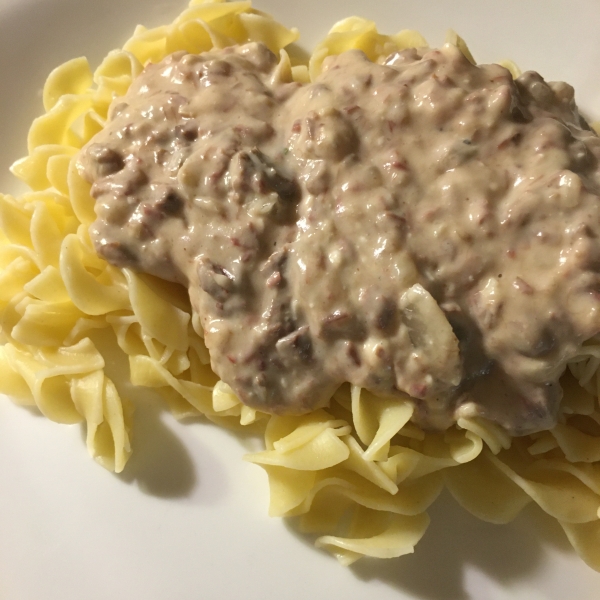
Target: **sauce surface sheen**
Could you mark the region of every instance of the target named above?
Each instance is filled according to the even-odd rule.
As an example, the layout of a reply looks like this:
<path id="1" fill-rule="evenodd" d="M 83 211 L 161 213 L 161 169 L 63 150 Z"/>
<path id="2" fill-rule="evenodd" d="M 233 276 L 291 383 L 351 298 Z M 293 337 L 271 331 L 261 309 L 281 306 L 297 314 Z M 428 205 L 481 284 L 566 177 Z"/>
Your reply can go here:
<path id="1" fill-rule="evenodd" d="M 113 104 L 108 125 L 81 151 L 79 169 L 91 183 L 98 218 L 89 231 L 98 253 L 116 266 L 125 266 L 188 286 L 193 311 L 198 314 L 214 370 L 247 404 L 271 413 L 300 414 L 325 405 L 342 382 L 350 382 L 383 396 L 413 397 L 416 421 L 425 427 L 445 429 L 461 416 L 482 415 L 517 435 L 552 427 L 562 394 L 558 379 L 583 342 L 600 332 L 600 141 L 578 113 L 570 85 L 547 82 L 531 71 L 514 80 L 501 65 L 473 66 L 455 46 L 403 51 L 376 65 L 357 50 L 327 58 L 317 81 L 303 86 L 292 81 L 289 66 L 257 43 L 194 55 L 176 53 L 157 65 L 148 65 L 125 96 Z"/>

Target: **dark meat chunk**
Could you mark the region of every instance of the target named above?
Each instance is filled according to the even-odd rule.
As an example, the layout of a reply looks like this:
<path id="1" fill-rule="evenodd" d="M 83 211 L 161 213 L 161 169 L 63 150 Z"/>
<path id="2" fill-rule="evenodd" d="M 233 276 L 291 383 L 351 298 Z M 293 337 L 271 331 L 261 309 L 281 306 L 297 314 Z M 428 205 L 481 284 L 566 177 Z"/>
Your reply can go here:
<path id="1" fill-rule="evenodd" d="M 217 301 L 223 303 L 228 300 L 235 287 L 234 277 L 232 273 L 202 257 L 198 262 L 197 270 L 200 287 Z"/>
<path id="2" fill-rule="evenodd" d="M 107 242 L 107 243 L 96 245 L 96 250 L 100 256 L 104 257 L 111 264 L 121 267 L 136 267 L 138 263 L 138 259 L 133 250 L 124 244 L 119 242 Z"/>
<path id="3" fill-rule="evenodd" d="M 287 176 L 272 163 L 270 159 L 256 148 L 250 151 L 240 151 L 232 160 L 232 187 L 238 191 L 252 191 L 258 194 L 273 192 L 284 202 L 297 202 L 300 197 L 300 189 L 296 179 Z"/>
<path id="4" fill-rule="evenodd" d="M 124 168 L 125 164 L 123 157 L 120 153 L 106 145 L 100 144 L 92 144 L 88 149 L 88 154 L 93 162 L 95 173 L 96 171 L 95 178 L 104 177 L 119 172 Z"/>
<path id="5" fill-rule="evenodd" d="M 345 339 L 359 340 L 364 339 L 366 333 L 364 325 L 356 315 L 350 313 L 337 310 L 323 319 L 321 324 L 320 335 L 328 340 Z"/>
<path id="6" fill-rule="evenodd" d="M 157 210 L 167 216 L 177 216 L 181 215 L 184 207 L 185 201 L 181 195 L 176 190 L 170 189 L 165 192 L 155 205 Z"/>
<path id="7" fill-rule="evenodd" d="M 384 332 L 392 332 L 397 329 L 399 323 L 398 312 L 398 307 L 394 302 L 387 298 L 383 298 L 379 309 L 376 316 L 375 325 L 376 328 Z"/>
<path id="8" fill-rule="evenodd" d="M 308 326 L 303 326 L 278 340 L 276 344 L 276 351 L 282 358 L 285 363 L 291 363 L 299 361 L 303 362 L 307 362 L 311 360 L 313 352 L 312 342 Z"/>

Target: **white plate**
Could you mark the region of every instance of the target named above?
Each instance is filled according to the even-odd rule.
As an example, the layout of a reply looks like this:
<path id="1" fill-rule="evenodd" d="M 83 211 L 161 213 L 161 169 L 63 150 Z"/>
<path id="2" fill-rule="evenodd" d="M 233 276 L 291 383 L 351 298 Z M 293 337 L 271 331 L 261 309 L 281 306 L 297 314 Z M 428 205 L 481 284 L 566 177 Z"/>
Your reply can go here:
<path id="1" fill-rule="evenodd" d="M 122 477 L 108 473 L 87 458 L 80 427 L 56 425 L 0 397 L 0 597 L 4 600 L 156 600 L 303 599 L 357 600 L 362 598 L 447 600 L 554 599 L 591 600 L 600 596 L 600 576 L 584 565 L 568 547 L 558 525 L 532 509 L 507 526 L 493 526 L 474 520 L 445 495 L 431 509 L 432 525 L 414 555 L 395 561 L 361 563 L 347 570 L 287 528 L 283 521 L 267 518 L 267 480 L 259 468 L 241 461 L 250 443 L 207 424 L 179 424 L 153 402 L 135 417 L 135 454 Z M 452 0 L 256 0 L 254 5 L 301 29 L 303 42 L 309 48 L 336 20 L 356 13 L 376 20 L 385 32 L 417 27 L 434 46 L 443 42 L 445 28 L 452 27 L 466 38 L 480 63 L 510 57 L 524 69 L 536 69 L 549 79 L 564 79 L 576 86 L 578 100 L 590 116 L 600 119 L 600 37 L 597 33 L 600 11 L 598 0 Z M 5 172 L 12 161 L 25 153 L 27 124 L 41 111 L 40 91 L 47 73 L 62 60 L 86 54 L 95 65 L 107 51 L 123 43 L 138 22 L 153 26 L 168 21 L 184 7 L 184 0 L 0 0 L 0 173 L 0 189 L 7 191 L 16 187 Z"/>

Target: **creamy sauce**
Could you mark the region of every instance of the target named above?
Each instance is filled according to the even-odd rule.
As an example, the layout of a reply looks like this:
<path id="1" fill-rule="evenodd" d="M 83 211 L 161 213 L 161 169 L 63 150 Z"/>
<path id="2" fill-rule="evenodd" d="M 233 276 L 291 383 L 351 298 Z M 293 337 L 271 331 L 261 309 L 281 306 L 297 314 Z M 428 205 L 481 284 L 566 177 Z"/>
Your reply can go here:
<path id="1" fill-rule="evenodd" d="M 178 53 L 146 69 L 111 110 L 110 121 L 80 154 L 80 170 L 91 183 L 98 217 L 90 232 L 98 253 L 115 265 L 131 267 L 188 286 L 193 309 L 198 314 L 214 370 L 245 403 L 271 413 L 299 414 L 327 404 L 338 385 L 348 381 L 384 396 L 413 396 L 417 421 L 425 427 L 446 428 L 460 416 L 483 415 L 517 435 L 552 427 L 562 395 L 558 379 L 582 343 L 600 331 L 600 170 L 600 141 L 578 114 L 570 85 L 546 82 L 532 71 L 515 80 L 499 65 L 472 66 L 451 44 L 437 50 L 408 50 L 391 56 L 380 66 L 356 50 L 326 60 L 319 80 L 305 87 L 290 81 L 283 66 L 263 45 L 253 44 L 195 55 Z"/>

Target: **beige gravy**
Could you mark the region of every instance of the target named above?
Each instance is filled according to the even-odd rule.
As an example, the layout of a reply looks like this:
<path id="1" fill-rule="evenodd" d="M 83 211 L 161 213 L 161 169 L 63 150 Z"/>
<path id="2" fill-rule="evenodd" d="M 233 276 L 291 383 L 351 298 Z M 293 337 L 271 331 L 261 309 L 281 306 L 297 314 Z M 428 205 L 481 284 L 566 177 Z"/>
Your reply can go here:
<path id="1" fill-rule="evenodd" d="M 116 266 L 125 266 L 188 286 L 193 309 L 199 316 L 214 371 L 249 405 L 271 413 L 299 414 L 327 404 L 338 385 L 347 381 L 383 396 L 412 396 L 418 421 L 423 427 L 446 428 L 460 416 L 483 415 L 517 435 L 552 427 L 562 394 L 558 379 L 582 343 L 600 331 L 600 170 L 600 141 L 577 112 L 570 85 L 546 82 L 532 71 L 513 81 L 508 71 L 497 65 L 474 66 L 451 44 L 437 50 L 409 50 L 392 55 L 382 64 L 374 64 L 357 50 L 327 59 L 317 82 L 303 86 L 290 81 L 289 71 L 260 43 L 197 54 L 177 53 L 143 71 L 126 96 L 113 104 L 108 125 L 81 151 L 80 170 L 91 183 L 97 216 L 90 233 L 98 253 Z"/>

